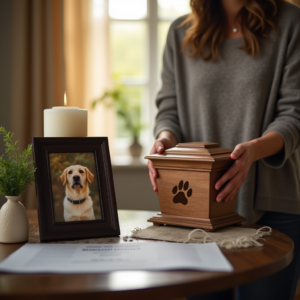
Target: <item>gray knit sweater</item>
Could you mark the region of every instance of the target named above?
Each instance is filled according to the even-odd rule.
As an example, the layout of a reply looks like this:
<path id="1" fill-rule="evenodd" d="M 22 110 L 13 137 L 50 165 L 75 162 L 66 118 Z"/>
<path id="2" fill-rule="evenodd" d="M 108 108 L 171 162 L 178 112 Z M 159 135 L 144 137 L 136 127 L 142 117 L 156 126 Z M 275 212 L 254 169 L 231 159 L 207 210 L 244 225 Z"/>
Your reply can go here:
<path id="1" fill-rule="evenodd" d="M 186 28 L 177 26 L 184 20 L 184 16 L 173 22 L 169 31 L 163 58 L 162 87 L 157 96 L 157 103 L 158 111 L 154 133 L 156 137 L 161 131 L 168 130 L 172 132 L 180 142 L 200 141 L 209 142 L 218 142 L 223 147 L 234 149 L 237 144 L 257 138 L 270 131 L 278 132 L 284 139 L 284 151 L 276 155 L 254 163 L 250 169 L 247 178 L 239 192 L 236 211 L 250 222 L 255 222 L 263 215 L 264 211 L 275 211 L 296 214 L 300 214 L 300 107 L 300 9 L 294 5 L 285 2 L 280 9 L 277 19 L 277 34 L 271 33 L 269 42 L 261 39 L 261 53 L 254 58 L 238 48 L 243 45 L 243 38 L 235 39 L 225 39 L 221 46 L 220 52 L 215 62 L 206 62 L 199 58 L 191 59 L 182 53 L 182 42 Z"/>

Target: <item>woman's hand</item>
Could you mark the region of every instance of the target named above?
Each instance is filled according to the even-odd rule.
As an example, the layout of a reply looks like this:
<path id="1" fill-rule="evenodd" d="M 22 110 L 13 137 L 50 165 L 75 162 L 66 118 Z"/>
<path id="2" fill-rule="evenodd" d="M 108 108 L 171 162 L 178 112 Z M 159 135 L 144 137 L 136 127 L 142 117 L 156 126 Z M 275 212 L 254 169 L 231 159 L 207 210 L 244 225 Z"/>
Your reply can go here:
<path id="1" fill-rule="evenodd" d="M 235 148 L 230 157 L 235 160 L 234 164 L 230 167 L 226 173 L 219 179 L 215 185 L 215 187 L 218 191 L 227 181 L 227 183 L 222 190 L 217 196 L 217 203 L 222 201 L 226 202 L 233 199 L 236 194 L 237 194 L 243 183 L 246 180 L 248 172 L 252 164 L 255 160 L 256 154 L 256 150 L 252 142 L 245 142 L 247 143 L 238 144 Z"/>
<path id="2" fill-rule="evenodd" d="M 263 136 L 257 139 L 247 142 L 239 144 L 236 146 L 230 157 L 236 162 L 232 165 L 229 169 L 217 182 L 215 185 L 216 190 L 218 190 L 227 182 L 226 186 L 221 190 L 217 196 L 217 202 L 232 200 L 239 190 L 246 179 L 249 170 L 253 162 L 266 157 L 271 156 L 278 153 L 283 150 L 284 144 L 283 139 L 280 134 L 276 132 L 270 131 Z"/>
<path id="3" fill-rule="evenodd" d="M 150 154 L 161 153 L 166 149 L 174 147 L 177 143 L 177 141 L 175 137 L 172 132 L 166 131 L 162 131 L 159 135 L 152 148 Z M 156 194 L 158 194 L 158 191 L 156 182 L 157 174 L 158 176 L 157 171 L 154 167 L 152 161 L 148 160 L 149 175 L 151 183 Z"/>

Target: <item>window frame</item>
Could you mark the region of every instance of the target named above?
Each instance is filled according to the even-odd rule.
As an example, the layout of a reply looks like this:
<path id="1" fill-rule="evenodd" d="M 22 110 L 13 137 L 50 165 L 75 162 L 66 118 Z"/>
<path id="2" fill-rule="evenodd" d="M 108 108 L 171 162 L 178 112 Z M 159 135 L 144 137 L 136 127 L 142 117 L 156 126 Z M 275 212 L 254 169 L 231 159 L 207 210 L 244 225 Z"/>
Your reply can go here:
<path id="1" fill-rule="evenodd" d="M 146 59 L 146 75 L 144 80 L 136 79 L 122 79 L 118 82 L 126 87 L 126 86 L 135 87 L 143 87 L 145 91 L 144 99 L 142 99 L 141 116 L 142 121 L 147 124 L 147 127 L 141 131 L 139 142 L 143 145 L 144 151 L 148 152 L 150 145 L 155 141 L 152 133 L 156 111 L 155 105 L 155 101 L 154 101 L 158 88 L 159 81 L 157 79 L 158 75 L 157 64 L 157 54 L 158 50 L 157 31 L 158 20 L 157 11 L 157 1 L 153 1 L 147 0 L 147 13 L 144 18 L 136 19 L 119 19 L 111 18 L 109 14 L 109 0 L 106 0 L 107 4 L 108 26 L 113 22 L 140 22 L 142 21 L 146 23 L 147 32 Z M 126 155 L 127 149 L 132 142 L 130 138 L 119 138 L 117 136 L 114 144 L 116 155 Z"/>
<path id="2" fill-rule="evenodd" d="M 147 48 L 146 59 L 146 76 L 145 80 L 132 79 L 132 80 L 125 79 L 118 82 L 124 86 L 135 86 L 144 87 L 145 91 L 145 95 L 142 103 L 141 112 L 141 118 L 147 125 L 147 127 L 141 131 L 139 141 L 143 148 L 143 155 L 149 152 L 155 140 L 153 132 L 157 110 L 155 100 L 161 84 L 159 71 L 159 59 L 163 59 L 158 57 L 159 50 L 158 33 L 159 22 L 164 21 L 172 22 L 172 18 L 159 18 L 158 13 L 158 0 L 147 0 L 147 13 L 144 18 L 136 19 L 117 19 L 109 17 L 109 0 L 105 0 L 106 2 L 108 21 L 109 22 L 108 26 L 110 27 L 111 22 L 136 22 L 145 21 L 148 32 L 146 50 Z M 126 155 L 128 148 L 132 142 L 129 138 L 120 138 L 116 137 L 114 142 L 116 155 Z"/>

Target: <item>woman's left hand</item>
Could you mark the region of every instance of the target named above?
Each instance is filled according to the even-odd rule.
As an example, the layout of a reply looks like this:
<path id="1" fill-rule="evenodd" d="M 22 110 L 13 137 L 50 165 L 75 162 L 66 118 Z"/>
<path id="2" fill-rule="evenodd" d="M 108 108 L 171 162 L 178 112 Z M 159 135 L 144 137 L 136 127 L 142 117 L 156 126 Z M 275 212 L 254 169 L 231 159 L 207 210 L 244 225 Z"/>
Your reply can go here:
<path id="1" fill-rule="evenodd" d="M 233 199 L 236 194 L 237 194 L 243 183 L 246 180 L 248 172 L 252 164 L 255 160 L 255 148 L 252 142 L 246 142 L 237 145 L 232 153 L 230 157 L 236 161 L 233 164 L 223 176 L 219 179 L 215 185 L 216 190 L 218 190 L 226 183 L 224 187 L 218 194 L 216 199 L 218 203 L 222 201 L 226 202 Z"/>

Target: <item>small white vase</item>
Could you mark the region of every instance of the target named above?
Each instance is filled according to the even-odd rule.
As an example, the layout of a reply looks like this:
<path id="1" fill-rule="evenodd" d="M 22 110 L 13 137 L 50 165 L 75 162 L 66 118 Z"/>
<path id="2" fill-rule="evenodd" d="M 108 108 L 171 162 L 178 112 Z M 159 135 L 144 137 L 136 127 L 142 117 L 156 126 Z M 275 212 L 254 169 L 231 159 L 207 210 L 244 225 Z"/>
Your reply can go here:
<path id="1" fill-rule="evenodd" d="M 9 200 L 1 207 L 0 214 L 0 243 L 17 243 L 24 242 L 28 241 L 29 237 L 29 223 L 27 214 L 25 208 L 22 203 L 18 201 L 19 196 L 4 196 Z"/>

